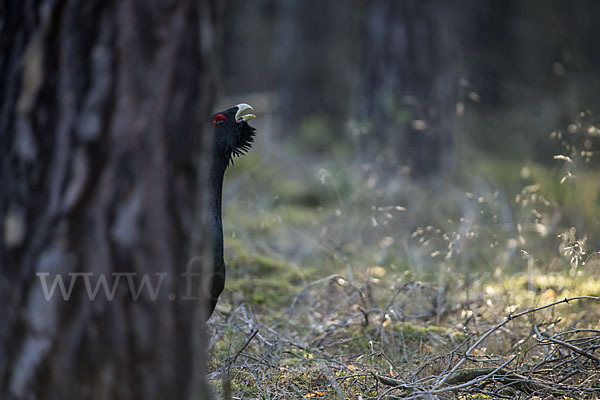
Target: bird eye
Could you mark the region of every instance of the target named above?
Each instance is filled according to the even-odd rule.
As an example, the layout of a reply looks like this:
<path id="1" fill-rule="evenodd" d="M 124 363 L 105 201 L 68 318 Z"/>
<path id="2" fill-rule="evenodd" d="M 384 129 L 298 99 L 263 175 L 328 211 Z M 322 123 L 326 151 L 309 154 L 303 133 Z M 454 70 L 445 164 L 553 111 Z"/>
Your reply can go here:
<path id="1" fill-rule="evenodd" d="M 220 126 L 224 125 L 224 124 L 227 119 L 227 117 L 226 116 L 222 114 L 218 114 L 213 120 L 213 126 Z"/>

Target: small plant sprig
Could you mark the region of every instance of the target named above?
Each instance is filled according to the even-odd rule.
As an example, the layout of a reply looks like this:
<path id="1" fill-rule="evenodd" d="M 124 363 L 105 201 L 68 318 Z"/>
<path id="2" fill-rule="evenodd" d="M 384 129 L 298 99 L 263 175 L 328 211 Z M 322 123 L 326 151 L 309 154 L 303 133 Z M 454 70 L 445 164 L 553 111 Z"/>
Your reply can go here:
<path id="1" fill-rule="evenodd" d="M 598 163 L 600 150 L 600 119 L 588 110 L 577 115 L 574 122 L 568 125 L 566 131 L 558 130 L 551 133 L 551 138 L 559 141 L 561 146 L 564 150 L 563 154 L 554 155 L 554 159 L 563 161 L 565 164 L 565 174 L 561 179 L 561 184 L 568 180 L 577 178 L 575 172 L 577 168 Z"/>

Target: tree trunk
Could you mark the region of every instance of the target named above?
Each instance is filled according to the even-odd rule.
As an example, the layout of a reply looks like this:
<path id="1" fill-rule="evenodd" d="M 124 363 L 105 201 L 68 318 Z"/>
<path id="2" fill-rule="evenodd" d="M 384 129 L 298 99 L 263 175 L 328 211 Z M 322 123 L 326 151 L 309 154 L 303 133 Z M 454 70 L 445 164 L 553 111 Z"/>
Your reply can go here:
<path id="1" fill-rule="evenodd" d="M 214 93 L 211 68 L 214 7 L 211 0 L 188 0 L 163 2 L 91 0 L 4 1 L 0 9 L 0 149 L 2 166 L 0 176 L 0 225 L 3 229 L 0 254 L 0 399 L 204 399 L 208 394 L 204 377 L 203 310 L 189 284 L 181 273 L 208 268 L 202 256 L 208 247 L 203 244 L 203 199 L 200 192 L 204 181 L 206 138 L 202 131 L 209 114 Z M 63 294 L 58 279 L 62 279 L 66 290 Z"/>
<path id="2" fill-rule="evenodd" d="M 334 1 L 308 0 L 286 0 L 278 3 L 275 33 L 276 40 L 273 56 L 276 67 L 274 71 L 279 108 L 277 113 L 282 123 L 281 134 L 292 134 L 313 125 L 314 135 L 321 138 L 320 150 L 331 151 L 331 141 L 343 139 L 344 132 L 343 125 L 351 114 L 356 86 L 356 77 L 359 73 L 360 56 L 356 51 L 360 38 L 360 18 L 362 7 L 361 1 L 347 0 L 342 4 Z"/>
<path id="3" fill-rule="evenodd" d="M 455 19 L 456 13 L 451 4 L 430 0 L 390 1 L 373 2 L 368 9 L 366 19 L 364 99 L 364 111 L 367 118 L 371 120 L 380 142 L 394 149 L 394 154 L 411 166 L 415 176 L 420 176 L 451 171 L 454 163 L 456 149 L 455 144 L 458 135 L 456 115 L 460 74 L 460 43 Z"/>

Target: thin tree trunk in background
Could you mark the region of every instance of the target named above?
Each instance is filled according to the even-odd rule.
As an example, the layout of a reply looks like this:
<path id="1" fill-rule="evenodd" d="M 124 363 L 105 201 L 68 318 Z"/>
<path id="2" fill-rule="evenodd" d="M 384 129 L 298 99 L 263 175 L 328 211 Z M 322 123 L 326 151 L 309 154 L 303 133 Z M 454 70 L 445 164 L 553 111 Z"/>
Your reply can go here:
<path id="1" fill-rule="evenodd" d="M 317 125 L 321 128 L 316 134 L 329 139 L 325 148 L 330 151 L 330 140 L 343 138 L 344 133 L 344 122 L 351 117 L 361 56 L 356 50 L 359 46 L 361 32 L 360 19 L 362 7 L 361 1 L 348 0 L 342 5 L 337 2 L 316 0 L 287 0 L 278 2 L 273 58 L 277 67 L 274 72 L 276 76 L 275 90 L 278 95 L 279 110 L 278 115 L 282 122 L 281 134 L 294 134 L 305 123 L 318 121 L 326 123 Z"/>
<path id="2" fill-rule="evenodd" d="M 383 144 L 391 145 L 400 161 L 410 165 L 416 177 L 453 169 L 458 131 L 456 114 L 460 73 L 460 44 L 455 20 L 456 16 L 451 4 L 429 0 L 407 1 L 374 1 L 367 7 L 365 49 L 364 115 L 373 122 L 375 133 Z"/>
<path id="3" fill-rule="evenodd" d="M 181 275 L 192 256 L 204 254 L 201 190 L 206 163 L 203 124 L 210 112 L 214 93 L 211 68 L 214 14 L 212 0 L 163 2 L 86 0 L 82 1 L 22 1 L 6 1 L 0 7 L 0 163 L 0 226 L 4 231 L 0 244 L 0 399 L 203 399 L 209 395 L 205 384 L 203 306 L 183 298 L 190 293 Z M 41 273 L 46 273 L 49 287 L 58 274 L 68 287 L 73 273 L 80 273 L 68 301 L 63 300 L 58 286 L 50 301 L 44 295 Z M 91 276 L 92 288 L 103 275 L 111 288 L 117 273 L 123 274 L 112 300 L 100 288 L 94 301 L 89 300 L 83 281 Z M 155 300 L 146 287 L 135 301 L 128 279 L 138 288 L 145 275 L 154 288 L 163 279 Z M 201 262 L 188 264 L 195 271 L 207 267 Z"/>

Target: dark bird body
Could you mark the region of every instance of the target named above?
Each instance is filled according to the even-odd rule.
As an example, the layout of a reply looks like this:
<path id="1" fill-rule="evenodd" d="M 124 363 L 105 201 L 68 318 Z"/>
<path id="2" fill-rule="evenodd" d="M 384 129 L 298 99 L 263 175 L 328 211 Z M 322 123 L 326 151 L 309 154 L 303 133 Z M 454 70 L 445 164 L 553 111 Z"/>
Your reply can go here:
<path id="1" fill-rule="evenodd" d="M 208 317 L 213 312 L 219 297 L 224 288 L 226 272 L 223 250 L 222 203 L 222 192 L 224 175 L 228 166 L 233 163 L 233 157 L 245 154 L 251 147 L 255 134 L 255 129 L 246 122 L 256 116 L 252 114 L 244 114 L 247 110 L 252 110 L 251 106 L 243 103 L 216 114 L 212 116 L 213 146 L 213 157 L 210 174 L 210 215 L 212 224 L 213 240 L 213 269 Z"/>

